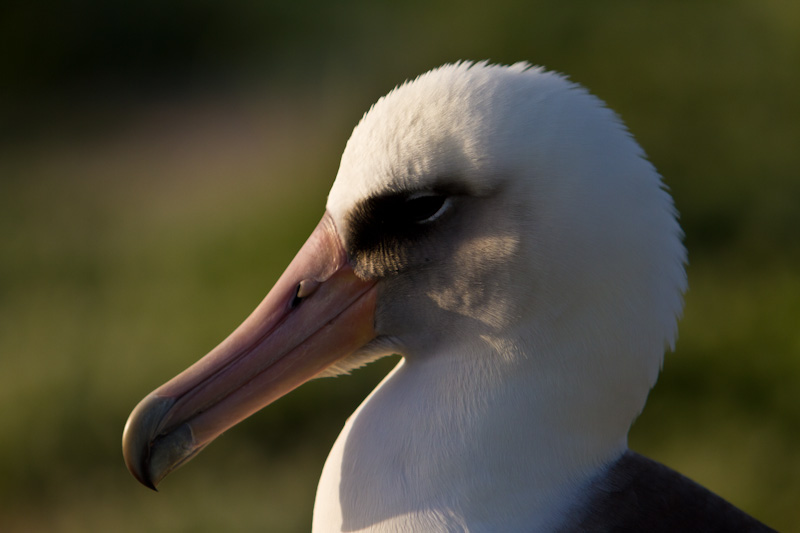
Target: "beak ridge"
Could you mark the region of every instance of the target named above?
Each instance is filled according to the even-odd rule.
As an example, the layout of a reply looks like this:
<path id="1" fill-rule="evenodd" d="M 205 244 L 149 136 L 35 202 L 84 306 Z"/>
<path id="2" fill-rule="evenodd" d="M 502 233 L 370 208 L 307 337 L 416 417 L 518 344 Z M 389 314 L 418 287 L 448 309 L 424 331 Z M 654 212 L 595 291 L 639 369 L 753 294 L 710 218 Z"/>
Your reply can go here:
<path id="1" fill-rule="evenodd" d="M 359 279 L 350 265 L 330 215 L 326 213 L 313 233 L 265 299 L 237 330 L 205 357 L 143 399 L 133 410 L 123 430 L 122 448 L 127 467 L 137 480 L 153 490 L 165 476 L 190 459 L 225 430 L 318 374 L 331 365 L 362 347 L 375 337 L 374 320 L 376 294 L 375 281 Z"/>

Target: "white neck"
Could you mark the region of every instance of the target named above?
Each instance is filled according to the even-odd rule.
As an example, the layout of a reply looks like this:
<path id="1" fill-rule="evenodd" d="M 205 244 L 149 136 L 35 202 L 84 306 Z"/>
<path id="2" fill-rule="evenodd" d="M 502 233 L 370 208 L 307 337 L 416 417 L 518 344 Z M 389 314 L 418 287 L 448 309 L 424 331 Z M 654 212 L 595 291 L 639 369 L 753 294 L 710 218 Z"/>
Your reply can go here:
<path id="1" fill-rule="evenodd" d="M 547 530 L 555 526 L 596 470 L 624 452 L 629 421 L 618 424 L 598 423 L 585 394 L 567 389 L 569 364 L 564 364 L 564 354 L 532 352 L 521 342 L 505 340 L 499 343 L 485 337 L 451 352 L 402 360 L 346 423 L 328 458 L 317 491 L 313 531 L 478 531 Z M 566 360 L 575 359 L 577 354 L 567 354 Z"/>

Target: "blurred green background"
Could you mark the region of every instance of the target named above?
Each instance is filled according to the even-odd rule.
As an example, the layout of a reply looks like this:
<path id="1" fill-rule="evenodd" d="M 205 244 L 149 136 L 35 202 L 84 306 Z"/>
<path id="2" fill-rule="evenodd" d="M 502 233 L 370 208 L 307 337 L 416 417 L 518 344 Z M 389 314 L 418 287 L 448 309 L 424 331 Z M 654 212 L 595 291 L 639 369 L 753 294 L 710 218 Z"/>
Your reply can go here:
<path id="1" fill-rule="evenodd" d="M 460 59 L 525 60 L 564 72 L 602 98 L 623 117 L 671 188 L 687 235 L 690 286 L 680 340 L 630 437 L 631 447 L 675 467 L 781 531 L 800 531 L 800 181 L 800 3 L 793 0 L 637 2 L 629 1 L 363 2 L 326 3 L 173 1 L 4 2 L 0 8 L 0 514 L 1 531 L 308 531 L 316 484 L 325 456 L 345 419 L 395 361 L 381 361 L 348 377 L 310 383 L 226 434 L 153 493 L 137 484 L 123 466 L 119 440 L 127 415 L 140 398 L 220 342 L 260 300 L 319 219 L 348 134 L 369 105 L 395 85 L 442 63 Z"/>

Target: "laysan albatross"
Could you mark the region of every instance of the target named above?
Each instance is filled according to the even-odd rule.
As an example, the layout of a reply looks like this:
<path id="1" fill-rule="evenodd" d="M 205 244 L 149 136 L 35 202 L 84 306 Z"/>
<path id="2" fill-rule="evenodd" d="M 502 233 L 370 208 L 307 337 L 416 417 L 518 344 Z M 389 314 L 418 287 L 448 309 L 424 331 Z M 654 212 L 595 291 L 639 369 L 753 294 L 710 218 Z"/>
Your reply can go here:
<path id="1" fill-rule="evenodd" d="M 194 365 L 144 398 L 131 414 L 123 433 L 123 453 L 130 472 L 151 489 L 228 428 L 310 379 L 341 374 L 388 354 L 401 354 L 403 359 L 348 419 L 325 464 L 317 492 L 313 521 L 314 532 L 465 531 L 475 532 L 554 531 L 766 531 L 770 529 L 689 479 L 628 449 L 627 434 L 657 378 L 665 350 L 673 346 L 686 283 L 686 254 L 672 201 L 659 176 L 615 114 L 584 89 L 561 76 L 523 63 L 502 67 L 485 63 L 448 64 L 402 85 L 378 101 L 360 121 L 347 144 L 320 223 L 261 304 L 227 339 Z"/>

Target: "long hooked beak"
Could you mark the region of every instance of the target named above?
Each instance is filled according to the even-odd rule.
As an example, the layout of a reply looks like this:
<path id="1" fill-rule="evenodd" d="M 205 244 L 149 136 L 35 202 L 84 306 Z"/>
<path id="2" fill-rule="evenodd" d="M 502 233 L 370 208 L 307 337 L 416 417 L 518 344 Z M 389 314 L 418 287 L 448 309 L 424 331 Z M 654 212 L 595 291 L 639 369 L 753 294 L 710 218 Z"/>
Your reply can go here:
<path id="1" fill-rule="evenodd" d="M 365 281 L 355 276 L 330 215 L 327 212 L 271 291 L 247 319 L 226 339 L 208 354 L 186 370 L 145 397 L 133 410 L 125 426 L 122 442 L 123 453 L 128 470 L 143 484 L 153 489 L 169 473 L 190 459 L 215 438 L 234 425 L 317 375 L 328 367 L 365 345 L 375 337 L 374 318 L 376 295 L 375 281 Z"/>

